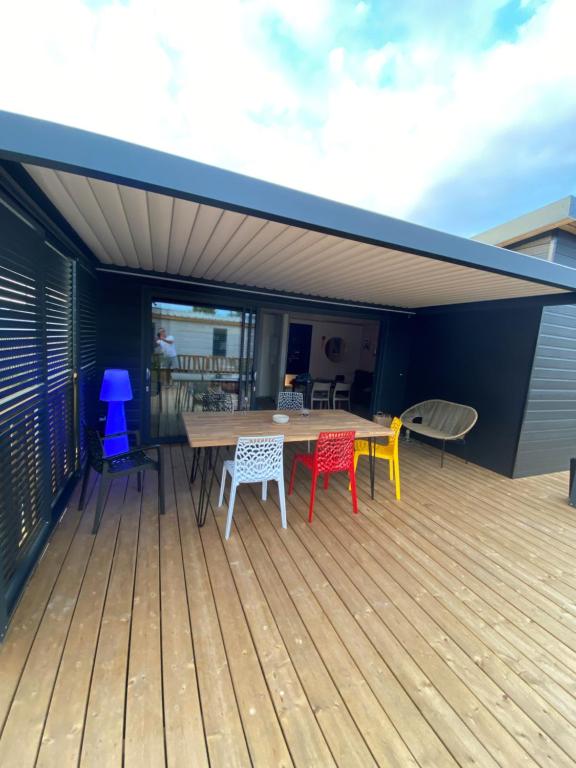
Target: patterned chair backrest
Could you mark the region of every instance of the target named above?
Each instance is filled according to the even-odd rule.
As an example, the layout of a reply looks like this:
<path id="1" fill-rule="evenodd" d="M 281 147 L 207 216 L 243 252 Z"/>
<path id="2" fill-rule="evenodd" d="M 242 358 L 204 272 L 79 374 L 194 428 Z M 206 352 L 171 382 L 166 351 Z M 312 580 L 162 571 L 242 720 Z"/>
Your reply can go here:
<path id="1" fill-rule="evenodd" d="M 242 437 L 238 438 L 235 455 L 234 473 L 238 482 L 256 482 L 277 479 L 283 474 L 283 452 L 284 436 L 279 434 L 274 436 Z"/>
<path id="2" fill-rule="evenodd" d="M 205 412 L 225 412 L 234 410 L 234 404 L 232 398 L 228 393 L 218 392 L 207 392 L 202 395 L 202 410 Z"/>
<path id="3" fill-rule="evenodd" d="M 398 448 L 399 436 L 402 425 L 402 420 L 398 417 L 394 417 L 391 423 L 390 427 L 394 432 L 394 434 L 388 438 L 388 445 L 393 447 L 396 452 Z"/>
<path id="4" fill-rule="evenodd" d="M 285 391 L 278 392 L 278 410 L 302 410 L 304 406 L 303 393 L 299 392 Z"/>
<path id="5" fill-rule="evenodd" d="M 320 433 L 316 444 L 315 453 L 315 462 L 319 473 L 325 472 L 348 471 L 353 465 L 355 431 L 340 431 L 338 432 L 324 432 Z"/>

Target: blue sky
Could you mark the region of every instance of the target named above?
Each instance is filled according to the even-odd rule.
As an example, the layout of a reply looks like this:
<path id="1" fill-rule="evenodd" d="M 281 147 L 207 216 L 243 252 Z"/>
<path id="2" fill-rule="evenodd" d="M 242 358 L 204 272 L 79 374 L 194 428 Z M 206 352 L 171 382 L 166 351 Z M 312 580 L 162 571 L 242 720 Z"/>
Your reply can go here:
<path id="1" fill-rule="evenodd" d="M 0 79 L 0 108 L 56 121 L 143 144 L 454 233 L 470 235 L 576 191 L 576 58 L 573 54 L 576 0 L 394 0 L 220 0 L 209 4 L 198 0 L 52 0 L 20 0 L 0 7 L 0 24 L 8 33 L 0 50 L 0 67 L 11 76 Z"/>

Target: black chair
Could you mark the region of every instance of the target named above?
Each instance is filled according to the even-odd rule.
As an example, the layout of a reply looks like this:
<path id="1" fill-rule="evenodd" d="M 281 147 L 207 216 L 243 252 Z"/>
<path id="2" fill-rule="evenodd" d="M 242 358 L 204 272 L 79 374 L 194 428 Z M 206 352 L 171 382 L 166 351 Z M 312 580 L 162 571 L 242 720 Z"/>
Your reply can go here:
<path id="1" fill-rule="evenodd" d="M 104 456 L 104 442 L 96 428 L 85 427 L 88 455 L 82 485 L 78 509 L 83 509 L 91 468 L 101 475 L 96 512 L 92 531 L 95 535 L 98 530 L 108 489 L 113 479 L 137 473 L 138 492 L 142 490 L 141 473 L 151 468 L 158 473 L 158 493 L 160 513 L 165 514 L 164 495 L 164 482 L 162 470 L 160 445 L 140 446 L 139 431 L 130 431 L 106 436 L 106 438 L 117 437 L 122 435 L 135 436 L 136 446 L 128 451 L 108 457 Z M 152 459 L 147 455 L 147 451 L 156 451 L 157 459 Z"/>

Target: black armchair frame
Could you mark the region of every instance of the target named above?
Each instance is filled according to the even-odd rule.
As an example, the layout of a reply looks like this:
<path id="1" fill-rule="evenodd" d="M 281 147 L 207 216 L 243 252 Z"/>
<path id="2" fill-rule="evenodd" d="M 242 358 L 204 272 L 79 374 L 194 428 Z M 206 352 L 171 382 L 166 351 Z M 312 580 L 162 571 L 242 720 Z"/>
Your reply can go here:
<path id="1" fill-rule="evenodd" d="M 82 487 L 78 507 L 79 511 L 83 509 L 91 470 L 94 469 L 101 477 L 98 493 L 96 512 L 92 531 L 94 535 L 98 531 L 108 490 L 113 479 L 137 473 L 137 486 L 140 493 L 142 488 L 142 473 L 148 469 L 158 472 L 158 495 L 160 514 L 165 514 L 164 481 L 162 467 L 161 449 L 159 445 L 140 446 L 140 431 L 132 430 L 102 437 L 97 429 L 85 426 L 88 448 L 88 454 L 82 483 Z M 104 453 L 104 440 L 125 435 L 135 437 L 136 446 L 125 452 L 107 457 Z M 152 459 L 147 453 L 152 451 L 156 453 L 156 458 Z"/>

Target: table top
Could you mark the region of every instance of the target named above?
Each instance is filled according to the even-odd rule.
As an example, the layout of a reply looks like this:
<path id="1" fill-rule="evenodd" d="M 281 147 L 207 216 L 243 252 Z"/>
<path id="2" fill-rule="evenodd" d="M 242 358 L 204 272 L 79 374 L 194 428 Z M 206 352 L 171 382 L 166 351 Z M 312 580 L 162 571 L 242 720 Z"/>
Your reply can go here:
<path id="1" fill-rule="evenodd" d="M 270 410 L 223 412 L 185 412 L 181 414 L 190 447 L 196 448 L 234 445 L 238 437 L 251 436 L 266 436 L 283 434 L 286 442 L 316 440 L 320 432 L 331 431 L 354 430 L 357 438 L 386 437 L 393 435 L 393 431 L 389 428 L 350 413 L 344 410 L 321 409 L 310 411 L 308 416 L 302 415 L 300 411 L 274 411 Z M 290 418 L 289 422 L 281 425 L 272 421 L 273 413 L 286 413 Z"/>

